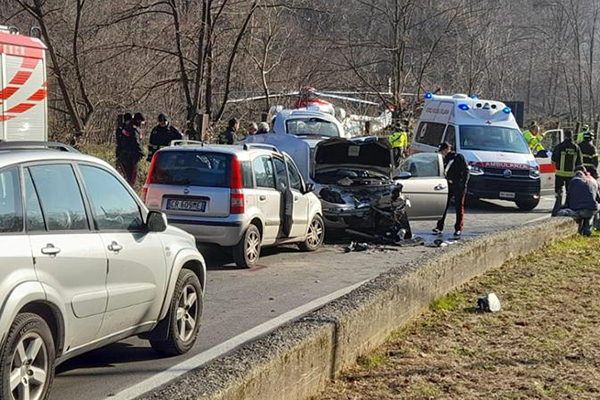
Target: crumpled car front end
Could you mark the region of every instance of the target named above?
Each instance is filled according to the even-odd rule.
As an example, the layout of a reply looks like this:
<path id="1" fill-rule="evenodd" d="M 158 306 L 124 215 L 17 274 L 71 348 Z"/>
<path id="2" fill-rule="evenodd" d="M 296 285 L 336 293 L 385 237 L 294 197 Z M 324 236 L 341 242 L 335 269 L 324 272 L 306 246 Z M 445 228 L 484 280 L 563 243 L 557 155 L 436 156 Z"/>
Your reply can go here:
<path id="1" fill-rule="evenodd" d="M 386 139 L 373 137 L 350 140 L 340 139 L 329 140 L 319 143 L 315 151 L 313 178 L 317 185 L 317 193 L 321 200 L 326 224 L 329 229 L 350 229 L 381 234 L 393 230 L 395 225 L 401 225 L 404 218 L 407 224 L 405 209 L 408 205 L 402 194 L 402 185 L 394 183 L 391 178 L 392 168 L 392 158 L 391 147 Z"/>

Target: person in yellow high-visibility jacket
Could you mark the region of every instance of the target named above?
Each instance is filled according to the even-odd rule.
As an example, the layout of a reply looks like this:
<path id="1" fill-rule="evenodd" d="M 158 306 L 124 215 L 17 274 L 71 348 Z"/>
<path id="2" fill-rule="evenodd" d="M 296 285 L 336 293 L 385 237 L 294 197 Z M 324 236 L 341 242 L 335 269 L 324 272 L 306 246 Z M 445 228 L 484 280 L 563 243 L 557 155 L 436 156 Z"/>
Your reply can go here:
<path id="1" fill-rule="evenodd" d="M 394 132 L 389 136 L 389 140 L 392 146 L 394 154 L 394 159 L 396 166 L 400 159 L 400 158 L 404 156 L 406 151 L 408 148 L 408 134 L 406 125 L 397 124 Z"/>
<path id="2" fill-rule="evenodd" d="M 590 127 L 588 124 L 584 124 L 582 127 L 581 131 L 577 133 L 576 143 L 579 143 L 577 144 L 584 142 L 586 134 L 590 132 Z"/>
<path id="3" fill-rule="evenodd" d="M 529 148 L 535 156 L 539 151 L 544 150 L 544 148 L 541 142 L 542 137 L 539 133 L 540 127 L 535 123 L 533 123 L 527 131 L 523 132 L 523 136 L 527 143 Z"/>

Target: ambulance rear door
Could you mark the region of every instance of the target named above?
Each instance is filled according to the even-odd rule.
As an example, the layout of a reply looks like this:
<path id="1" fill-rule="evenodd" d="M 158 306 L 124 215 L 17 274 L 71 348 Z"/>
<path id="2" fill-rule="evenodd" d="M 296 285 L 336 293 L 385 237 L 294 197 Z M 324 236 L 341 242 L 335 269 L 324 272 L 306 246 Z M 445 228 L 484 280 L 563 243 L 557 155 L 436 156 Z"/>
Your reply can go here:
<path id="1" fill-rule="evenodd" d="M 428 101 L 422 113 L 411 143 L 411 153 L 429 152 L 433 152 L 437 151 L 438 145 L 442 142 L 444 133 L 451 116 L 454 105 L 454 103 L 445 101 L 433 101 Z"/>

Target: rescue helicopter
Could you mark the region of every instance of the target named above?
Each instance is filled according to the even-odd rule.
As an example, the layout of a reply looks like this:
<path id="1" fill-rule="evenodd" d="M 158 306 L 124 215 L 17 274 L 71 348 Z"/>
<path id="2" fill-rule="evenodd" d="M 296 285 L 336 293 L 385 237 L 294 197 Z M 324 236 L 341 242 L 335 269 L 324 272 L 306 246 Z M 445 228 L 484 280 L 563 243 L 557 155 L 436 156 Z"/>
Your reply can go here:
<path id="1" fill-rule="evenodd" d="M 358 136 L 367 133 L 375 133 L 383 129 L 392 123 L 392 113 L 394 108 L 381 103 L 349 96 L 358 95 L 367 96 L 393 97 L 390 88 L 385 92 L 330 91 L 321 91 L 317 90 L 312 86 L 307 85 L 302 87 L 297 91 L 293 91 L 276 93 L 269 96 L 274 98 L 297 97 L 291 109 L 304 109 L 312 111 L 320 112 L 334 116 L 343 125 L 345 130 L 353 136 Z M 325 98 L 360 104 L 369 107 L 377 107 L 378 116 L 352 114 L 348 115 L 345 109 L 336 106 L 331 102 L 323 99 Z M 228 100 L 229 104 L 257 101 L 266 99 L 265 95 Z M 286 108 L 282 105 L 272 106 L 269 112 L 271 119 Z"/>

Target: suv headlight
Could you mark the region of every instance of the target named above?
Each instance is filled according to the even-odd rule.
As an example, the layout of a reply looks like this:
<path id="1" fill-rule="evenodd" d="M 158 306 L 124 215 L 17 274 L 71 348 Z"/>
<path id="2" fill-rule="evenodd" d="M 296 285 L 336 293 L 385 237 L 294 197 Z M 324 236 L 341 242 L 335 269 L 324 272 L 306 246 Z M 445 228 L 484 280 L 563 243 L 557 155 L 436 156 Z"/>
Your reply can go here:
<path id="1" fill-rule="evenodd" d="M 470 164 L 469 165 L 469 171 L 471 175 L 475 175 L 477 176 L 482 175 L 484 174 L 484 170 L 479 166 L 472 163 Z"/>
<path id="2" fill-rule="evenodd" d="M 538 166 L 537 166 L 532 169 L 531 169 L 529 174 L 530 178 L 535 179 L 541 178 L 540 177 L 540 170 Z"/>

